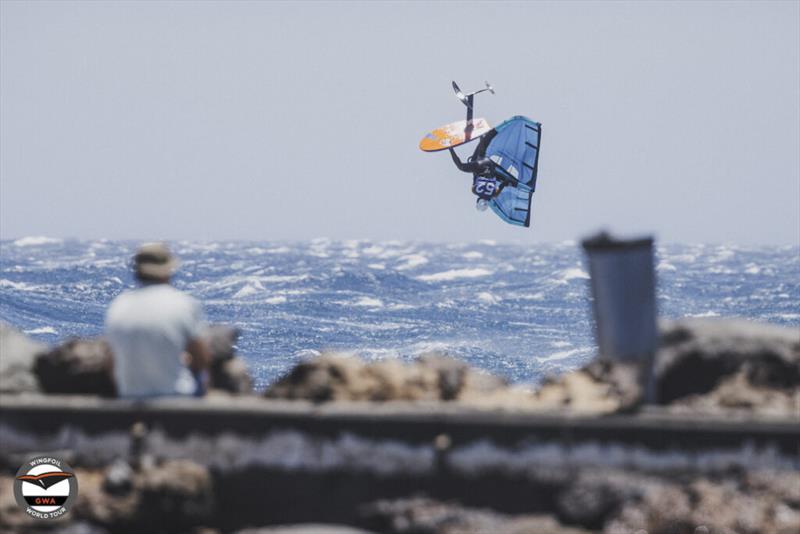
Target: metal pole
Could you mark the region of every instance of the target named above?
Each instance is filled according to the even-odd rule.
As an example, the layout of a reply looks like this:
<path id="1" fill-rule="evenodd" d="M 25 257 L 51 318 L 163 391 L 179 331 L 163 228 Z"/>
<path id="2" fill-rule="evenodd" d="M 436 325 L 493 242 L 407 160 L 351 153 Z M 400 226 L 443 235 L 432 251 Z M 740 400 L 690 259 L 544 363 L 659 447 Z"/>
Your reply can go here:
<path id="1" fill-rule="evenodd" d="M 649 237 L 627 240 L 616 239 L 605 233 L 601 233 L 583 241 L 582 245 L 586 254 L 590 273 L 596 334 L 600 357 L 639 365 L 647 403 L 653 401 L 652 372 L 653 359 L 657 346 L 656 304 L 655 299 L 655 277 L 653 253 L 653 239 Z"/>

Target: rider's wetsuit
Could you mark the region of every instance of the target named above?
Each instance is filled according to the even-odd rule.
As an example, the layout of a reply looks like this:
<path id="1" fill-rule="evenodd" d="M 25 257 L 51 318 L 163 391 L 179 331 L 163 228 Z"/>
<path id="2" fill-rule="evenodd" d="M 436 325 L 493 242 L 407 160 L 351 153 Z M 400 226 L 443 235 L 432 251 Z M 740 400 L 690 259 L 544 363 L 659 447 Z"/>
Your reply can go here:
<path id="1" fill-rule="evenodd" d="M 484 200 L 489 200 L 497 195 L 501 191 L 505 184 L 495 178 L 494 173 L 495 163 L 488 158 L 477 156 L 478 150 L 473 155 L 467 162 L 462 162 L 451 147 L 450 154 L 455 164 L 462 172 L 471 172 L 473 175 L 473 180 L 472 193 Z"/>

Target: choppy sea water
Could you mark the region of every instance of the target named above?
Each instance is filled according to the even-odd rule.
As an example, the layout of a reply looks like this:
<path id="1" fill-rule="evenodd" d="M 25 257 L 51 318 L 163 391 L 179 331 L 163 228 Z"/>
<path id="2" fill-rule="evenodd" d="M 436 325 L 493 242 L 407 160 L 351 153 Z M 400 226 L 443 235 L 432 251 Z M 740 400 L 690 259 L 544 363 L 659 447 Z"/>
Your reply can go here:
<path id="1" fill-rule="evenodd" d="M 334 241 L 323 239 L 292 243 L 249 242 L 171 243 L 183 263 L 174 284 L 202 301 L 210 322 L 235 324 L 243 330 L 237 349 L 247 360 L 260 388 L 277 378 L 301 358 L 326 349 L 353 351 L 367 358 L 399 357 L 410 358 L 430 350 L 446 351 L 474 365 L 518 382 L 533 382 L 548 374 L 578 367 L 594 354 L 586 269 L 576 242 L 545 245 L 510 245 L 485 242 L 446 245 L 404 242 Z M 115 295 L 134 286 L 128 263 L 137 243 L 118 241 L 70 241 L 33 237 L 0 242 L 0 319 L 47 343 L 55 343 L 70 336 L 101 335 L 104 311 Z M 764 248 L 694 245 L 666 245 L 657 249 L 658 303 L 661 316 L 737 316 L 784 325 L 800 326 L 800 248 L 794 246 Z"/>

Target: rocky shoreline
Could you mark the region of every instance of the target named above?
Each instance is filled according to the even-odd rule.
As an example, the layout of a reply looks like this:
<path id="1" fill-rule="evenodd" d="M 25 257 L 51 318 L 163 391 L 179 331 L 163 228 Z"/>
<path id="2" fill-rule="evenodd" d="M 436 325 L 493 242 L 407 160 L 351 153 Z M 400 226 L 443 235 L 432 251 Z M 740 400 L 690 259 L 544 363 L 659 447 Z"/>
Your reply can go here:
<path id="1" fill-rule="evenodd" d="M 103 340 L 72 340 L 52 349 L 36 343 L 6 326 L 0 327 L 0 529 L 11 532 L 270 532 L 279 524 L 317 523 L 302 532 L 325 532 L 320 523 L 346 525 L 353 531 L 410 533 L 631 532 L 796 532 L 800 526 L 800 457 L 792 444 L 800 419 L 800 335 L 796 330 L 738 320 L 684 320 L 662 324 L 660 346 L 655 362 L 656 405 L 646 405 L 636 368 L 598 359 L 576 371 L 548 379 L 537 389 L 515 386 L 440 354 L 425 354 L 412 364 L 393 361 L 365 362 L 351 356 L 328 354 L 301 363 L 265 391 L 255 393 L 243 362 L 234 353 L 235 329 L 218 326 L 207 333 L 214 349 L 213 390 L 206 400 L 187 399 L 134 405 L 114 398 L 110 369 L 114 359 Z M 80 496 L 72 514 L 52 524 L 32 523 L 10 495 L 11 479 L 23 455 L 47 450 L 68 457 L 80 478 Z"/>

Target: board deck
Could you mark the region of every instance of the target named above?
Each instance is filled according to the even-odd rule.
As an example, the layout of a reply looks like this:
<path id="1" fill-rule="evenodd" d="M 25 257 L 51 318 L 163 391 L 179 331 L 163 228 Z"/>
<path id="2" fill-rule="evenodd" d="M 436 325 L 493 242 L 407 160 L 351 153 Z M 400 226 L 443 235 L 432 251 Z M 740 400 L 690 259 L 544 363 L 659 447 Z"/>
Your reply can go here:
<path id="1" fill-rule="evenodd" d="M 428 152 L 439 151 L 455 147 L 469 142 L 478 138 L 490 131 L 491 127 L 486 119 L 480 118 L 471 120 L 471 128 L 468 128 L 466 120 L 457 121 L 438 128 L 427 134 L 420 142 L 419 146 L 421 150 Z"/>

